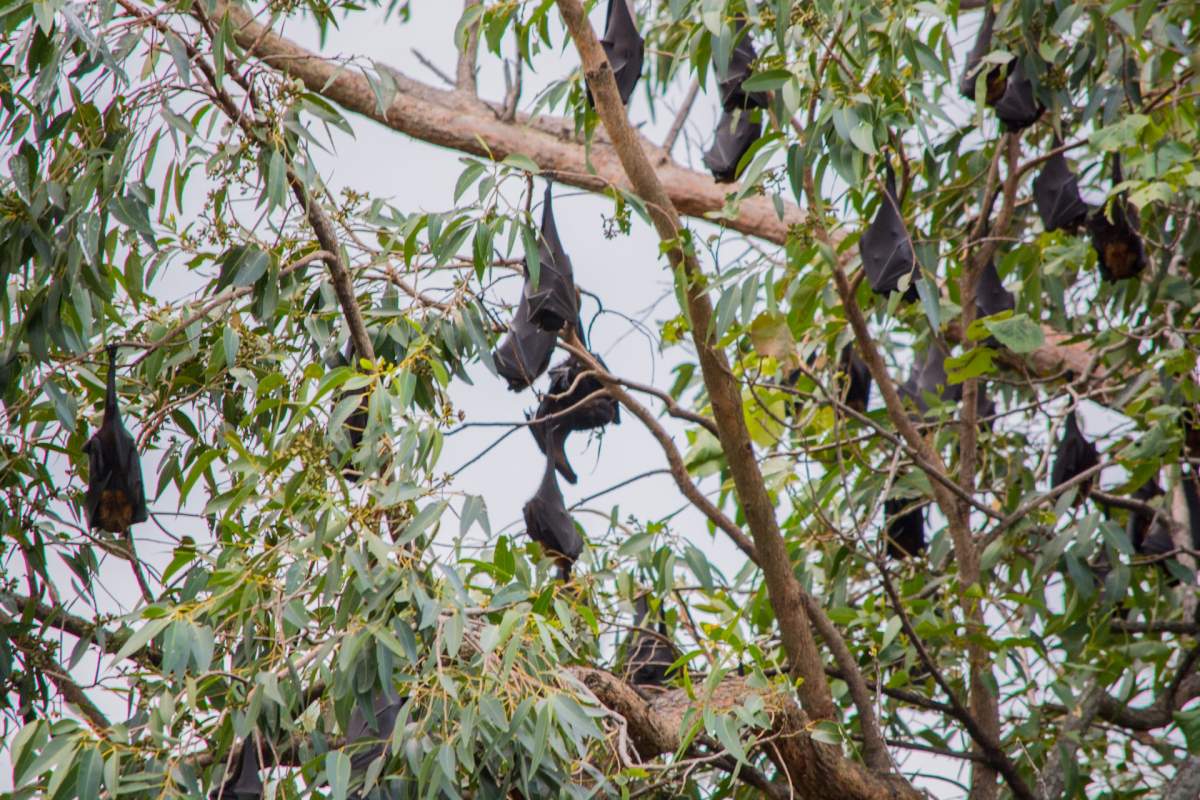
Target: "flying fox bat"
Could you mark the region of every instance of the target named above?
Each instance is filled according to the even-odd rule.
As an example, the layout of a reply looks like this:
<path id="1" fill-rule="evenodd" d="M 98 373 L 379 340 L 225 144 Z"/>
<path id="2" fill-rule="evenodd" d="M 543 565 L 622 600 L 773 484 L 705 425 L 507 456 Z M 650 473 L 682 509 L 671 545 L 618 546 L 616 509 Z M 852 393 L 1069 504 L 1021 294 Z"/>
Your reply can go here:
<path id="1" fill-rule="evenodd" d="M 557 332 L 566 325 L 576 323 L 578 318 L 578 301 L 571 262 L 562 245 L 557 229 L 553 211 L 551 184 L 547 182 L 544 197 L 538 255 L 540 268 L 537 286 L 533 285 L 531 272 L 527 264 L 524 297 L 528 300 L 529 318 L 537 327 L 549 332 Z"/>
<path id="2" fill-rule="evenodd" d="M 1076 177 L 1071 171 L 1062 153 L 1055 153 L 1046 162 L 1033 182 L 1034 197 L 1038 213 L 1046 231 L 1063 230 L 1073 232 L 1087 217 L 1090 208 L 1081 198 Z"/>
<path id="3" fill-rule="evenodd" d="M 406 699 L 390 687 L 375 693 L 370 716 L 357 704 L 351 714 L 346 733 L 347 747 L 350 751 L 351 777 L 363 776 L 374 761 L 384 754 L 396 724 L 397 719 Z M 358 792 L 350 795 L 348 800 L 399 800 L 400 793 L 386 788 L 382 775 L 379 784 L 368 796 Z"/>
<path id="4" fill-rule="evenodd" d="M 140 460 L 133 437 L 122 423 L 116 387 L 116 345 L 108 345 L 107 352 L 109 362 L 104 416 L 101 426 L 82 449 L 89 457 L 89 483 L 85 499 L 85 508 L 90 527 L 116 533 L 124 533 L 135 523 L 145 522 L 148 518 Z"/>
<path id="5" fill-rule="evenodd" d="M 659 635 L 657 636 L 643 630 L 643 624 L 648 614 L 649 606 L 646 596 L 642 595 L 635 602 L 634 630 L 629 641 L 624 672 L 628 682 L 635 685 L 663 685 L 666 681 L 668 670 L 679 656 L 678 650 L 669 640 L 665 621 L 660 619 L 657 627 Z"/>
<path id="6" fill-rule="evenodd" d="M 761 135 L 762 123 L 754 119 L 751 110 L 724 111 L 719 118 L 715 133 L 714 143 L 704 155 L 703 161 L 717 183 L 730 183 L 735 181 L 739 173 L 738 166 L 742 159 Z"/>
<path id="7" fill-rule="evenodd" d="M 1132 510 L 1129 515 L 1126 527 L 1126 533 L 1136 552 L 1149 555 L 1155 551 L 1166 552 L 1173 548 L 1169 530 L 1159 520 L 1157 515 L 1141 510 Z M 1132 498 L 1148 503 L 1164 495 L 1163 491 L 1155 479 L 1150 478 L 1133 493 Z M 1166 549 L 1162 549 L 1164 534 Z"/>
<path id="8" fill-rule="evenodd" d="M 613 71 L 623 105 L 627 105 L 640 78 L 644 60 L 645 44 L 629 8 L 627 0 L 609 0 L 604 34 L 600 41 Z M 587 97 L 590 105 L 595 105 L 589 88 Z"/>
<path id="9" fill-rule="evenodd" d="M 548 553 L 556 557 L 562 581 L 569 581 L 572 566 L 582 551 L 583 542 L 567 509 L 556 479 L 556 454 L 558 443 L 554 437 L 549 437 L 546 444 L 550 452 L 547 456 L 546 465 L 541 483 L 536 493 L 524 506 L 523 512 L 528 534 Z"/>
<path id="10" fill-rule="evenodd" d="M 1102 279 L 1110 282 L 1134 277 L 1144 269 L 1147 262 L 1144 246 L 1138 231 L 1138 221 L 1137 212 L 1121 192 L 1111 203 L 1111 220 L 1108 215 L 1105 204 L 1093 211 L 1086 222 L 1097 257 Z M 1123 180 L 1119 155 L 1114 155 L 1112 177 L 1114 186 L 1119 185 Z"/>
<path id="11" fill-rule="evenodd" d="M 976 287 L 976 314 L 977 318 L 988 316 L 1015 309 L 1015 299 L 1011 292 L 1005 290 L 993 261 L 989 260 L 980 274 Z"/>
<path id="12" fill-rule="evenodd" d="M 607 393 L 593 396 L 603 391 L 603 384 L 593 375 L 586 375 L 587 366 L 573 355 L 551 369 L 549 391 L 542 397 L 529 429 L 543 454 L 553 455 L 556 469 L 563 478 L 573 485 L 578 479 L 567 459 L 563 448 L 566 438 L 571 432 L 601 428 L 611 424 L 619 424 L 619 403 Z"/>
<path id="13" fill-rule="evenodd" d="M 548 368 L 556 340 L 556 333 L 542 329 L 531 321 L 529 301 L 523 292 L 508 333 L 492 355 L 497 371 L 507 382 L 509 389 L 515 392 L 524 390 Z"/>
<path id="14" fill-rule="evenodd" d="M 968 100 L 974 100 L 976 96 L 976 84 L 981 72 L 985 72 L 985 103 L 990 106 L 998 102 L 1005 90 L 1006 68 L 1000 65 L 992 65 L 982 70 L 982 59 L 990 52 L 994 28 L 995 12 L 990 3 L 985 9 L 984 16 L 975 41 L 967 56 L 959 83 L 958 89 L 961 96 Z"/>
<path id="15" fill-rule="evenodd" d="M 741 86 L 751 73 L 751 66 L 757 55 L 750 36 L 745 29 L 745 21 L 739 18 L 736 25 L 735 36 L 738 40 L 731 54 L 728 69 L 719 75 L 718 87 L 723 109 L 728 112 L 740 109 L 759 108 L 767 108 L 769 98 L 765 92 L 744 92 Z"/>
<path id="16" fill-rule="evenodd" d="M 902 559 L 922 553 L 926 548 L 925 535 L 924 505 L 920 505 L 906 511 L 913 501 L 898 498 L 885 500 L 884 506 L 887 539 L 886 544 L 887 554 L 890 559 Z"/>
<path id="17" fill-rule="evenodd" d="M 908 378 L 898 389 L 899 394 L 910 401 L 921 416 L 929 412 L 929 405 L 925 398 L 927 394 L 937 397 L 944 402 L 961 403 L 963 391 L 962 384 L 949 384 L 944 365 L 946 354 L 940 345 L 934 342 L 927 351 L 924 359 L 919 365 L 914 367 Z M 981 427 L 991 429 L 989 420 L 995 413 L 995 404 L 987 395 L 981 383 L 976 394 L 976 412 Z"/>
<path id="18" fill-rule="evenodd" d="M 1058 444 L 1051 474 L 1051 487 L 1055 488 L 1097 465 L 1099 461 L 1098 451 L 1094 444 L 1086 439 L 1078 425 L 1076 411 L 1072 410 L 1067 417 L 1063 434 Z M 1094 476 L 1080 485 L 1076 500 L 1077 505 L 1085 498 L 1095 480 Z"/>
<path id="19" fill-rule="evenodd" d="M 1003 94 L 995 104 L 994 108 L 997 116 L 1008 132 L 1017 132 L 1033 125 L 1045 111 L 1045 107 L 1039 102 L 1035 96 L 1031 80 L 1026 75 L 1023 63 L 1018 59 L 1008 77 Z"/>
<path id="20" fill-rule="evenodd" d="M 866 413 L 869 403 L 870 395 L 873 383 L 869 369 L 853 345 L 848 344 L 843 348 L 839 361 L 839 366 L 845 396 L 843 401 L 846 405 L 862 414 Z"/>
<path id="21" fill-rule="evenodd" d="M 261 800 L 264 793 L 264 786 L 260 776 L 261 764 L 257 748 L 252 736 L 248 736 L 243 741 L 236 761 L 219 786 L 211 791 L 209 795 L 210 800 Z"/>
<path id="22" fill-rule="evenodd" d="M 886 295 L 898 290 L 901 279 L 907 275 L 912 277 L 903 298 L 908 302 L 918 298 L 916 283 L 919 272 L 911 240 L 900 212 L 896 191 L 895 175 L 889 163 L 886 169 L 886 188 L 875 217 L 859 239 L 859 247 L 865 273 L 872 290 L 878 294 Z"/>

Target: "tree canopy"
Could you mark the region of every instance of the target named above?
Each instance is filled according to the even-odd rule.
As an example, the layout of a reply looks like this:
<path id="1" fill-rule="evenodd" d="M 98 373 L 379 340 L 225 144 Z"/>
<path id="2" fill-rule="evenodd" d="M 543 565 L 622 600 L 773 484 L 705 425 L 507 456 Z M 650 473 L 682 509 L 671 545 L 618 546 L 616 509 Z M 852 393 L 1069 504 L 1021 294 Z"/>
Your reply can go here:
<path id="1" fill-rule="evenodd" d="M 0 207 L 0 496 L 0 720 L 13 797 L 425 797 L 1120 798 L 1200 796 L 1200 617 L 1200 371 L 1200 3 L 1120 0 L 821 0 L 465 0 L 452 41 L 415 41 L 425 2 L 40 1 L 0 3 Z M 671 375 L 650 385 L 608 367 L 592 324 L 607 300 L 592 290 L 605 254 L 571 250 L 573 225 L 616 239 L 651 231 L 660 245 L 642 258 L 646 285 L 671 286 L 666 312 L 642 326 Z M 330 173 L 371 121 L 460 161 L 449 207 L 436 211 L 333 183 Z M 542 455 L 509 465 L 504 486 L 470 486 L 441 455 L 467 425 L 455 398 L 469 383 L 526 397 L 531 415 L 497 432 L 533 436 Z M 625 462 L 632 482 L 664 470 L 694 526 L 629 505 L 585 517 L 575 500 L 611 493 L 568 460 L 584 451 Z M 364 16 L 456 68 L 427 80 L 346 50 L 338 28 Z M 604 198 L 606 214 L 552 224 L 554 199 L 575 188 Z M 527 497 L 523 523 L 502 528 L 488 514 L 489 492 Z M 644 453 L 598 448 L 615 423 L 646 430 Z M 571 65 L 535 92 L 524 85 L 560 60 Z M 505 97 L 480 92 L 483 73 L 505 75 Z M 295 24 L 314 24 L 319 45 L 288 38 Z M 164 559 L 144 557 L 148 539 L 168 543 Z"/>

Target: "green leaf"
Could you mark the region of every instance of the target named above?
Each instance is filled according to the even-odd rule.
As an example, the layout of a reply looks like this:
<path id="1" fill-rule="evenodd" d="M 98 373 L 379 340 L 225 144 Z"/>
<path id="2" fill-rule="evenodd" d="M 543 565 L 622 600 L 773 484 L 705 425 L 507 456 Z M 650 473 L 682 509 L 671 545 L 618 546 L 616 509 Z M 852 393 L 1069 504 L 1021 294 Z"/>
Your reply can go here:
<path id="1" fill-rule="evenodd" d="M 950 384 L 958 384 L 968 379 L 992 372 L 994 368 L 993 359 L 996 351 L 986 347 L 978 346 L 958 356 L 947 358 L 945 362 L 945 367 L 947 371 L 947 379 Z"/>
<path id="2" fill-rule="evenodd" d="M 1023 354 L 1031 352 L 1042 346 L 1045 340 L 1041 326 L 1024 314 L 1020 314 L 1004 319 L 985 318 L 982 322 L 989 332 L 1003 345 L 1015 353 Z"/>
<path id="3" fill-rule="evenodd" d="M 849 129 L 849 139 L 854 146 L 868 155 L 873 156 L 877 154 L 877 150 L 874 142 L 873 129 L 870 125 L 862 121 L 860 121 Z"/>
<path id="4" fill-rule="evenodd" d="M 787 69 L 776 68 L 753 74 L 743 81 L 741 87 L 744 92 L 768 91 L 777 89 L 792 77 L 792 73 Z"/>
<path id="5" fill-rule="evenodd" d="M 1134 148 L 1138 143 L 1138 135 L 1150 122 L 1149 117 L 1139 114 L 1130 114 L 1116 122 L 1093 132 L 1090 138 L 1092 145 L 1102 150 L 1111 152 L 1126 148 Z"/>
<path id="6" fill-rule="evenodd" d="M 128 657 L 142 648 L 171 622 L 170 617 L 162 617 L 150 621 L 131 636 L 114 656 L 114 662 L 120 661 Z"/>
<path id="7" fill-rule="evenodd" d="M 325 754 L 325 766 L 326 776 L 330 786 L 330 796 L 332 800 L 346 800 L 349 788 L 351 771 L 350 759 L 342 751 L 330 751 Z"/>
<path id="8" fill-rule="evenodd" d="M 514 153 L 507 156 L 501 163 L 504 165 L 535 175 L 540 174 L 540 167 L 529 157 L 519 153 Z"/>

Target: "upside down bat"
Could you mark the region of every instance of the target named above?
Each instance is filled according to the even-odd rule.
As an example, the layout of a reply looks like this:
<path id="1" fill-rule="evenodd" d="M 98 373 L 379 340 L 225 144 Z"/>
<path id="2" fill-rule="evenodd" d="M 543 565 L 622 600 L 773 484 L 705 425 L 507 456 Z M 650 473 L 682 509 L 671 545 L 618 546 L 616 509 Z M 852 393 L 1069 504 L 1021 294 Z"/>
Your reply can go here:
<path id="1" fill-rule="evenodd" d="M 1077 178 L 1071 171 L 1063 154 L 1055 153 L 1047 161 L 1033 182 L 1034 197 L 1038 213 L 1046 231 L 1063 230 L 1073 232 L 1087 217 L 1090 208 L 1080 195 Z M 1060 146 L 1056 139 L 1054 147 Z"/>
<path id="2" fill-rule="evenodd" d="M 839 361 L 839 368 L 844 394 L 843 403 L 861 414 L 865 414 L 868 408 L 873 381 L 869 370 L 866 364 L 858 354 L 857 348 L 848 343 L 843 349 Z"/>
<path id="3" fill-rule="evenodd" d="M 1015 299 L 1011 292 L 1005 289 L 1000 279 L 994 262 L 989 260 L 980 274 L 976 287 L 976 314 L 977 318 L 989 316 L 1015 309 Z"/>
<path id="4" fill-rule="evenodd" d="M 555 436 L 550 436 L 546 441 L 548 452 L 542 480 L 536 493 L 524 506 L 523 513 L 528 535 L 540 544 L 547 554 L 555 556 L 562 581 L 569 581 L 572 567 L 582 551 L 583 541 L 566 507 L 556 479 L 556 461 L 560 444 Z"/>
<path id="5" fill-rule="evenodd" d="M 920 275 L 911 239 L 901 216 L 896 191 L 895 173 L 889 163 L 886 168 L 885 191 L 874 219 L 863 233 L 859 241 L 859 249 L 867 279 L 874 293 L 886 295 L 898 290 L 902 277 L 910 275 L 910 281 L 904 296 L 905 301 L 914 301 L 918 296 L 916 281 Z"/>
<path id="6" fill-rule="evenodd" d="M 750 110 L 736 109 L 732 111 L 723 111 L 717 123 L 714 142 L 703 157 L 703 161 L 717 183 L 730 183 L 736 180 L 739 173 L 739 165 L 742 159 L 762 134 L 762 123 L 754 118 L 754 114 Z"/>
<path id="7" fill-rule="evenodd" d="M 667 674 L 671 666 L 679 657 L 678 649 L 670 641 L 665 621 L 660 618 L 657 626 L 658 636 L 643 629 L 643 624 L 649 612 L 649 604 L 645 594 L 637 598 L 635 605 L 634 629 L 629 641 L 624 673 L 628 682 L 635 685 L 662 685 L 666 682 Z"/>
<path id="8" fill-rule="evenodd" d="M 926 548 L 924 509 L 923 504 L 910 508 L 914 501 L 898 498 L 885 500 L 884 506 L 887 556 L 893 559 L 902 559 L 920 554 Z"/>
<path id="9" fill-rule="evenodd" d="M 1027 77 L 1023 62 L 1018 58 L 1007 78 L 1004 91 L 994 107 L 997 116 L 1008 132 L 1017 132 L 1033 125 L 1045 111 L 1045 107 L 1036 98 L 1031 80 Z"/>
<path id="10" fill-rule="evenodd" d="M 745 92 L 741 86 L 751 73 L 751 66 L 756 57 L 756 52 L 743 20 L 739 17 L 736 23 L 735 36 L 738 40 L 730 56 L 728 69 L 718 75 L 718 87 L 724 111 L 745 110 L 751 108 L 766 108 L 768 104 L 768 95 L 764 92 Z"/>
<path id="11" fill-rule="evenodd" d="M 578 318 L 578 302 L 571 261 L 565 252 L 558 233 L 553 210 L 551 185 L 548 181 L 545 189 L 538 249 L 539 274 L 536 287 L 527 262 L 524 296 L 528 302 L 528 315 L 531 322 L 544 331 L 557 332 L 567 325 L 576 323 Z"/>
<path id="12" fill-rule="evenodd" d="M 221 784 L 209 793 L 210 800 L 261 800 L 264 793 L 264 786 L 260 776 L 261 763 L 257 747 L 253 736 L 247 736 L 244 740 L 231 770 L 226 773 Z"/>
<path id="13" fill-rule="evenodd" d="M 556 469 L 563 478 L 573 485 L 578 478 L 568 461 L 563 448 L 567 437 L 571 432 L 602 428 L 610 424 L 620 424 L 619 405 L 615 399 L 604 391 L 603 384 L 593 375 L 586 374 L 587 366 L 573 355 L 551 369 L 549 390 L 542 398 L 529 426 L 530 431 L 543 454 L 553 455 Z"/>
<path id="14" fill-rule="evenodd" d="M 984 75 L 984 102 L 991 107 L 1002 97 L 1005 89 L 1006 68 L 1001 65 L 992 65 L 984 69 L 982 60 L 991 50 L 995 19 L 995 12 L 990 3 L 985 8 L 984 16 L 975 41 L 967 56 L 960 79 L 958 89 L 961 96 L 968 100 L 974 100 L 976 96 L 976 87 L 979 76 Z"/>
<path id="15" fill-rule="evenodd" d="M 148 517 L 140 460 L 134 439 L 122 423 L 116 387 L 116 345 L 108 345 L 107 352 L 109 361 L 104 416 L 100 427 L 82 449 L 89 456 L 89 482 L 85 499 L 85 509 L 90 528 L 123 534 L 135 523 L 145 522 Z"/>
<path id="16" fill-rule="evenodd" d="M 1096 209 L 1088 218 L 1087 225 L 1097 257 L 1102 279 L 1110 282 L 1134 277 L 1144 269 L 1147 263 L 1144 246 L 1138 231 L 1138 219 L 1137 212 L 1121 192 L 1111 201 L 1111 220 L 1107 208 L 1107 204 Z M 1114 186 L 1119 185 L 1123 180 L 1119 155 L 1113 155 L 1112 178 Z"/>
<path id="17" fill-rule="evenodd" d="M 1057 446 L 1051 476 L 1051 487 L 1056 488 L 1099 464 L 1099 457 L 1097 447 L 1085 438 L 1078 425 L 1076 412 L 1073 408 L 1067 416 L 1063 434 Z M 1088 494 L 1095 479 L 1094 475 L 1080 485 L 1076 499 L 1076 504 L 1081 503 Z"/>
<path id="18" fill-rule="evenodd" d="M 644 60 L 645 44 L 629 8 L 627 0 L 609 0 L 604 34 L 600 41 L 614 74 L 622 103 L 627 105 L 641 75 Z M 595 105 L 589 88 L 588 95 L 589 105 Z"/>

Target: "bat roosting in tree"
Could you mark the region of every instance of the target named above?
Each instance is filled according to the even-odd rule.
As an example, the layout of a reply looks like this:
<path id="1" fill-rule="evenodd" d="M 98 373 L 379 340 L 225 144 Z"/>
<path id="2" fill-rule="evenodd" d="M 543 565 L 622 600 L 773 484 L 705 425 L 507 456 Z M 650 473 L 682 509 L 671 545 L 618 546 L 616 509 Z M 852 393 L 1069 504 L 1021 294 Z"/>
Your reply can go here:
<path id="1" fill-rule="evenodd" d="M 556 470 L 570 483 L 574 484 L 578 478 L 567 460 L 563 447 L 570 432 L 601 428 L 611 424 L 619 424 L 619 403 L 604 390 L 603 384 L 593 375 L 585 374 L 588 370 L 583 362 L 573 355 L 551 369 L 549 390 L 541 399 L 530 426 L 530 431 L 543 454 L 554 454 Z"/>
<path id="2" fill-rule="evenodd" d="M 719 75 L 718 87 L 723 109 L 729 111 L 754 107 L 762 109 L 768 106 L 768 95 L 764 92 L 745 92 L 741 86 L 751 73 L 751 66 L 757 55 L 749 34 L 745 29 L 745 21 L 739 18 L 736 25 L 735 36 L 737 42 L 730 56 L 728 69 Z"/>
<path id="3" fill-rule="evenodd" d="M 1130 512 L 1126 528 L 1126 533 L 1136 552 L 1143 554 L 1158 554 L 1173 549 L 1169 529 L 1159 520 L 1159 515 L 1138 509 Z M 1139 487 L 1131 496 L 1135 499 L 1148 504 L 1165 493 L 1152 477 Z"/>
<path id="4" fill-rule="evenodd" d="M 871 390 L 873 384 L 869 369 L 853 345 L 848 344 L 843 348 L 839 361 L 839 368 L 844 395 L 843 401 L 845 405 L 863 414 L 867 412 Z"/>
<path id="5" fill-rule="evenodd" d="M 1073 408 L 1067 417 L 1063 434 L 1058 444 L 1051 474 L 1051 487 L 1055 488 L 1099 464 L 1098 451 L 1094 444 L 1085 438 L 1078 425 L 1076 412 Z M 1082 502 L 1095 480 L 1094 474 L 1079 487 L 1076 503 Z"/>
<path id="6" fill-rule="evenodd" d="M 946 353 L 939 343 L 933 341 L 919 365 L 915 365 L 908 378 L 898 389 L 900 396 L 909 400 L 922 416 L 929 412 L 929 405 L 925 397 L 932 396 L 949 403 L 961 403 L 963 391 L 962 384 L 950 384 L 945 369 Z M 995 403 L 989 399 L 981 381 L 976 394 L 976 413 L 982 428 L 989 428 L 990 424 L 987 420 L 995 414 Z"/>
<path id="7" fill-rule="evenodd" d="M 1018 59 L 1008 76 L 1004 92 L 994 107 L 997 116 L 1008 132 L 1018 132 L 1034 124 L 1044 112 L 1046 108 L 1035 97 L 1032 83 L 1025 73 L 1023 62 Z"/>
<path id="8" fill-rule="evenodd" d="M 1088 215 L 1089 208 L 1080 195 L 1077 178 L 1071 171 L 1062 153 L 1055 153 L 1047 161 L 1033 182 L 1034 199 L 1045 230 L 1050 231 L 1058 230 L 1075 231 Z M 1060 146 L 1056 139 L 1055 147 Z"/>
<path id="9" fill-rule="evenodd" d="M 637 598 L 635 605 L 634 630 L 629 639 L 624 673 L 627 681 L 635 685 L 651 685 L 662 686 L 666 681 L 667 673 L 679 656 L 677 648 L 670 642 L 665 621 L 660 617 L 657 627 L 658 635 L 643 629 L 649 610 L 647 596 L 643 594 Z"/>
<path id="10" fill-rule="evenodd" d="M 261 800 L 264 793 L 264 786 L 260 777 L 261 763 L 257 747 L 253 736 L 247 736 L 243 741 L 240 750 L 230 771 L 226 773 L 221 784 L 209 793 L 210 800 Z"/>
<path id="11" fill-rule="evenodd" d="M 926 549 L 925 534 L 924 505 L 917 505 L 906 511 L 913 501 L 899 498 L 885 500 L 884 507 L 887 556 L 893 559 L 901 559 L 920 554 Z"/>
<path id="12" fill-rule="evenodd" d="M 984 90 L 984 102 L 991 107 L 1002 97 L 1005 89 L 1006 68 L 1001 65 L 993 65 L 983 68 L 983 59 L 991 50 L 995 18 L 995 13 L 989 1 L 987 6 L 975 41 L 967 56 L 959 83 L 959 94 L 968 100 L 975 100 L 977 81 L 982 75 L 985 81 Z"/>
<path id="13" fill-rule="evenodd" d="M 738 109 L 734 111 L 724 111 L 718 120 L 714 142 L 702 159 L 717 183 L 729 183 L 734 181 L 739 173 L 738 166 L 742 159 L 761 135 L 762 123 L 755 120 L 751 111 Z"/>
<path id="14" fill-rule="evenodd" d="M 548 181 L 545 189 L 538 249 L 539 272 L 535 286 L 527 258 L 526 276 L 524 295 L 528 301 L 529 319 L 537 326 L 546 331 L 557 332 L 567 325 L 576 323 L 578 316 L 578 301 L 571 262 L 564 249 L 558 234 L 553 210 L 551 185 Z"/>
<path id="15" fill-rule="evenodd" d="M 863 233 L 859 241 L 859 249 L 867 279 L 873 291 L 884 296 L 898 290 L 902 278 L 909 275 L 910 281 L 904 295 L 905 300 L 912 301 L 918 298 L 916 283 L 919 272 L 911 240 L 899 210 L 894 171 L 889 163 L 886 168 L 885 191 L 881 199 L 875 218 Z"/>
<path id="16" fill-rule="evenodd" d="M 622 102 L 627 105 L 641 75 L 644 60 L 645 44 L 629 8 L 627 0 L 609 0 L 604 34 L 600 41 L 613 72 Z M 589 88 L 588 95 L 589 105 L 595 105 Z"/>
<path id="17" fill-rule="evenodd" d="M 350 753 L 351 776 L 356 777 L 364 776 L 372 762 L 383 755 L 393 733 L 399 713 L 406 699 L 390 688 L 374 695 L 370 719 L 361 706 L 356 705 L 351 715 L 346 732 L 347 749 Z M 357 793 L 350 795 L 350 800 L 362 800 L 367 797 L 376 800 L 390 800 L 401 796 L 399 792 L 386 789 L 386 774 L 381 776 L 377 788 L 367 795 Z"/>
<path id="18" fill-rule="evenodd" d="M 548 451 L 543 477 L 536 494 L 524 505 L 523 514 L 528 534 L 543 547 L 546 552 L 556 557 L 562 580 L 569 581 L 572 566 L 582 551 L 583 542 L 568 511 L 556 479 L 556 462 L 560 445 L 556 436 L 551 436 L 545 441 Z"/>
<path id="19" fill-rule="evenodd" d="M 976 287 L 976 311 L 977 318 L 990 316 L 1015 309 L 1015 299 L 1011 292 L 1005 290 L 993 261 L 989 260 L 981 272 Z"/>
<path id="20" fill-rule="evenodd" d="M 146 521 L 148 517 L 140 460 L 134 439 L 122 423 L 116 388 L 116 345 L 108 345 L 107 352 L 109 362 L 104 417 L 100 427 L 82 449 L 89 457 L 89 482 L 85 502 L 85 509 L 90 527 L 116 533 L 126 532 L 132 524 Z"/>
<path id="21" fill-rule="evenodd" d="M 555 333 L 543 330 L 531 321 L 528 300 L 523 292 L 508 333 L 492 355 L 497 371 L 506 381 L 511 391 L 523 391 L 548 368 L 557 337 Z"/>
<path id="22" fill-rule="evenodd" d="M 1135 277 L 1145 268 L 1146 260 L 1144 246 L 1138 231 L 1138 219 L 1136 210 L 1125 199 L 1124 193 L 1120 193 L 1111 202 L 1096 209 L 1088 219 L 1088 228 L 1097 257 L 1102 278 L 1109 282 Z M 1119 155 L 1113 155 L 1112 177 L 1114 186 L 1119 185 L 1123 180 Z M 1111 219 L 1107 209 L 1111 204 Z"/>

